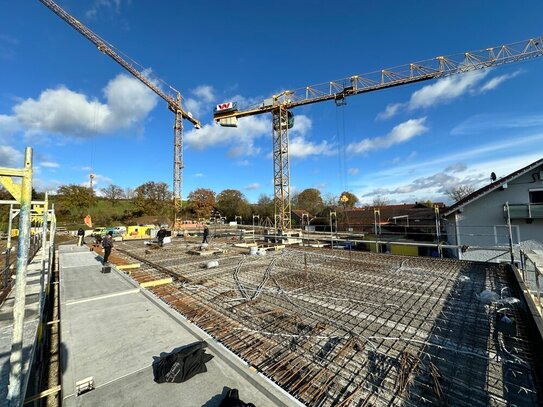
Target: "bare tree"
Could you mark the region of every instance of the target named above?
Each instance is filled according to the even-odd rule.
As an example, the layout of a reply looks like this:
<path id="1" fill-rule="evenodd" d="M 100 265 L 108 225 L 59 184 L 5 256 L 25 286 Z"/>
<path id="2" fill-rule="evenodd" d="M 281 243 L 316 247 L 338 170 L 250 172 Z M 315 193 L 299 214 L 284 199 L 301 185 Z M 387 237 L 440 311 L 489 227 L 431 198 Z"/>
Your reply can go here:
<path id="1" fill-rule="evenodd" d="M 372 206 L 377 207 L 379 207 L 387 205 L 389 203 L 389 199 L 388 201 L 387 197 L 381 195 L 377 195 L 373 200 Z"/>
<path id="2" fill-rule="evenodd" d="M 123 198 L 123 196 L 124 192 L 122 188 L 116 185 L 111 184 L 107 187 L 101 190 L 104 195 L 112 204 L 113 205 L 115 205 L 119 199 Z"/>
<path id="3" fill-rule="evenodd" d="M 135 192 L 133 188 L 127 187 L 126 187 L 124 191 L 124 197 L 127 199 L 133 199 L 135 195 Z"/>
<path id="4" fill-rule="evenodd" d="M 475 188 L 471 185 L 460 185 L 445 191 L 445 194 L 455 202 L 457 202 L 469 195 L 475 191 Z"/>

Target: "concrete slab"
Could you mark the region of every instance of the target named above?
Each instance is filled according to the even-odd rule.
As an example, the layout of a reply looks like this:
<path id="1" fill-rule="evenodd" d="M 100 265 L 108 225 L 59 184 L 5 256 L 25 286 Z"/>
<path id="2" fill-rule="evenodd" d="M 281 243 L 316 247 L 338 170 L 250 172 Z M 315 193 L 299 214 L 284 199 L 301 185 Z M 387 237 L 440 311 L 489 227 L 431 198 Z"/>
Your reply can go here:
<path id="1" fill-rule="evenodd" d="M 102 266 L 96 259 L 93 266 L 83 266 L 80 268 L 68 269 L 64 269 L 63 265 L 65 262 L 64 256 L 61 255 L 59 261 L 60 266 L 62 270 L 70 270 L 70 272 L 64 274 L 63 284 L 61 286 L 61 295 L 64 300 L 68 302 L 105 295 L 134 288 L 133 286 L 119 276 L 113 273 L 104 274 L 100 272 Z"/>
<path id="2" fill-rule="evenodd" d="M 62 365 L 63 406 L 91 406 L 100 405 L 123 406 L 218 406 L 228 388 L 238 388 L 242 399 L 258 406 L 299 406 L 298 402 L 270 381 L 261 376 L 208 336 L 185 320 L 146 290 L 141 290 L 122 273 L 113 268 L 110 274 L 99 273 L 101 265 L 87 266 L 94 255 L 87 251 L 77 253 L 83 267 L 74 267 L 74 254 L 68 251 L 60 254 Z M 196 376 L 184 383 L 177 384 L 173 383 L 156 384 L 153 380 L 152 364 L 160 355 L 204 339 L 209 345 L 207 352 L 215 356 L 207 365 L 208 372 Z M 96 389 L 76 397 L 75 382 L 93 375 Z M 62 268 L 69 256 L 70 267 Z"/>

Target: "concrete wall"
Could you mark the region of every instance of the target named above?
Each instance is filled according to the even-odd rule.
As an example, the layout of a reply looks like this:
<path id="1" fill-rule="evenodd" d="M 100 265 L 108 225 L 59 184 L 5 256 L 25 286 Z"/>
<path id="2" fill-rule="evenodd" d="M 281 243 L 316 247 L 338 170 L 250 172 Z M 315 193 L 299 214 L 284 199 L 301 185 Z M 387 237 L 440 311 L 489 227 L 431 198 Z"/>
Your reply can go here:
<path id="1" fill-rule="evenodd" d="M 509 246 L 509 234 L 503 208 L 506 201 L 510 204 L 529 204 L 529 189 L 543 188 L 543 182 L 536 176 L 543 168 L 538 169 L 530 172 L 508 183 L 506 188 L 500 188 L 486 195 L 463 207 L 460 213 L 453 214 L 448 217 L 446 226 L 449 243 L 472 246 Z M 513 242 L 518 243 L 528 240 L 543 240 L 543 219 L 534 219 L 529 223 L 523 219 L 515 219 L 511 221 L 512 226 Z M 532 174 L 536 173 L 535 180 Z"/>

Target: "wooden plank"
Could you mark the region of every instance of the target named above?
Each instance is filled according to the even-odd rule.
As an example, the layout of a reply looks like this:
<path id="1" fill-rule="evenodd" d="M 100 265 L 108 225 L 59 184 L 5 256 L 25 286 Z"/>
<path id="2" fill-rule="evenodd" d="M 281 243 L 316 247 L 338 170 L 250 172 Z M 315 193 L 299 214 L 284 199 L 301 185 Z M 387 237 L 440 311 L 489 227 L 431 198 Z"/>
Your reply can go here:
<path id="1" fill-rule="evenodd" d="M 61 389 L 61 385 L 57 385 L 59 386 L 56 386 L 41 392 L 38 394 L 25 399 L 24 404 L 27 404 L 48 396 L 54 394 L 58 393 Z"/>
<path id="2" fill-rule="evenodd" d="M 141 267 L 141 263 L 131 263 L 133 264 L 128 264 L 116 266 L 117 269 L 122 270 L 132 269 L 139 268 Z"/>
<path id="3" fill-rule="evenodd" d="M 168 278 L 157 280 L 140 283 L 140 287 L 144 288 L 153 287 L 161 285 L 169 284 L 173 282 L 173 278 L 169 277 L 171 278 Z"/>

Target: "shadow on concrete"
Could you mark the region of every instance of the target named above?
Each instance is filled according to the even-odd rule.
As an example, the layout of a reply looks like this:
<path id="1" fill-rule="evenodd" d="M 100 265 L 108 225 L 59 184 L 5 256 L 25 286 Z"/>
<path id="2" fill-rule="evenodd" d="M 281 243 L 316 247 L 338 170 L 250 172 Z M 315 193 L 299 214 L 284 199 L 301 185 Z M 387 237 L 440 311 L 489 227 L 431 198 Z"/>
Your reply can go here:
<path id="1" fill-rule="evenodd" d="M 61 342 L 59 346 L 59 351 L 58 349 L 60 360 L 59 359 L 59 364 L 62 374 L 66 373 L 68 363 L 69 353 L 64 342 Z"/>
<path id="2" fill-rule="evenodd" d="M 8 388 L 9 382 L 9 378 L 11 366 L 10 360 L 11 352 L 11 347 L 10 350 L 1 354 L 0 353 L 0 357 L 3 361 L 0 371 L 0 406 L 5 406 L 1 400 L 3 400 L 7 403 Z M 22 348 L 22 357 L 23 363 L 28 360 L 30 349 L 31 351 L 32 346 L 30 345 Z M 24 380 L 21 376 L 21 385 Z M 26 374 L 28 375 L 29 371 L 27 370 Z M 24 397 L 23 393 L 20 397 Z M 30 364 L 28 368 L 30 371 Z"/>
<path id="3" fill-rule="evenodd" d="M 230 388 L 226 386 L 224 386 L 222 391 L 221 393 L 214 396 L 212 398 L 202 405 L 202 407 L 215 407 L 219 406 L 222 401 L 226 396 Z"/>

